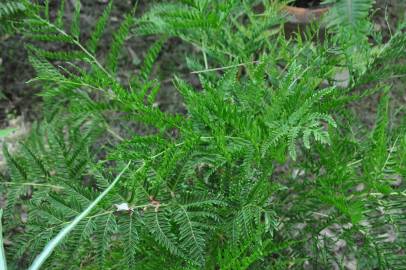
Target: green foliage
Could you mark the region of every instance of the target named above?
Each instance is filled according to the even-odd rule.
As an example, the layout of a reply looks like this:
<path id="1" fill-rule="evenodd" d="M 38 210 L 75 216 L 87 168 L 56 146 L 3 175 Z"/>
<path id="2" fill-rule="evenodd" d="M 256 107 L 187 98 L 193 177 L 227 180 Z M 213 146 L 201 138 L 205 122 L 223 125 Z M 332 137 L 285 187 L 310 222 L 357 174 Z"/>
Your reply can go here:
<path id="1" fill-rule="evenodd" d="M 135 18 L 132 8 L 115 31 L 105 57 L 100 56 L 100 43 L 114 5 L 110 2 L 90 33 L 80 33 L 80 2 L 76 0 L 71 21 L 64 20 L 66 6 L 62 0 L 53 19 L 48 4 L 35 6 L 37 12 L 24 20 L 23 35 L 33 41 L 26 44 L 37 76 L 29 82 L 41 85 L 45 116 L 33 129 L 31 136 L 22 142 L 18 153 L 11 155 L 6 144 L 3 151 L 7 160 L 8 175 L 4 181 L 7 197 L 5 229 L 13 244 L 5 249 L 11 268 L 27 267 L 43 249 L 54 252 L 44 263 L 44 269 L 187 269 L 319 269 L 344 268 L 347 261 L 354 260 L 359 269 L 402 269 L 405 264 L 405 204 L 406 146 L 405 127 L 397 125 L 390 109 L 390 79 L 403 74 L 405 65 L 384 65 L 404 58 L 405 34 L 400 29 L 386 44 L 368 41 L 365 31 L 372 31 L 369 27 L 343 32 L 337 28 L 327 34 L 323 43 L 316 41 L 321 29 L 311 25 L 301 34 L 286 37 L 283 26 L 282 4 L 264 1 L 264 11 L 260 14 L 253 7 L 261 1 L 183 1 L 156 3 L 140 18 Z M 169 37 L 176 37 L 198 49 L 189 51 L 187 62 L 192 75 L 198 77 L 200 85 L 192 84 L 187 76 L 172 76 L 173 84 L 181 96 L 185 113 L 173 113 L 156 106 L 162 78 L 156 78 L 153 71 L 161 50 Z M 134 34 L 162 34 L 147 52 L 138 72 L 125 85 L 119 77 L 120 54 L 126 41 Z M 355 103 L 380 95 L 374 128 L 363 124 L 352 110 Z M 337 83 L 337 72 L 348 71 L 348 85 Z M 22 219 L 17 209 L 27 211 L 28 219 Z M 126 164 L 130 164 L 124 174 L 118 174 Z M 143 126 L 143 132 L 132 127 Z"/>
<path id="2" fill-rule="evenodd" d="M 1 129 L 0 132 L 0 138 L 6 137 L 7 136 L 16 130 L 13 128 L 7 128 L 5 129 Z"/>
<path id="3" fill-rule="evenodd" d="M 1 265 L 2 269 L 6 269 L 7 267 L 6 259 L 5 254 L 3 243 L 3 237 L 2 222 L 0 222 L 0 267 Z M 1 221 L 3 213 L 3 209 L 0 209 L 0 221 Z"/>
<path id="4" fill-rule="evenodd" d="M 0 34 L 4 33 L 12 32 L 15 28 L 19 26 L 20 18 L 29 13 L 30 3 L 25 1 L 8 0 L 0 2 Z"/>
<path id="5" fill-rule="evenodd" d="M 342 25 L 361 28 L 365 26 L 365 19 L 367 18 L 372 7 L 376 0 L 326 0 L 322 3 L 329 4 L 334 4 L 327 18 L 329 26 L 338 25 Z"/>
<path id="6" fill-rule="evenodd" d="M 13 15 L 25 10 L 26 7 L 25 7 L 23 3 L 15 1 L 7 1 L 0 4 L 0 18 L 2 19 L 13 16 Z"/>

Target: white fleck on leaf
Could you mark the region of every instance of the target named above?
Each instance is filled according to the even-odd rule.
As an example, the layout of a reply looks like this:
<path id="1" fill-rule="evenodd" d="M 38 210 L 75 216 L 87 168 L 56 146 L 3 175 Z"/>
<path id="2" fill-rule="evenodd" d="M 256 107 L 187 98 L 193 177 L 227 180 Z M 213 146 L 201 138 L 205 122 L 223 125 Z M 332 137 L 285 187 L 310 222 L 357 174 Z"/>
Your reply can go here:
<path id="1" fill-rule="evenodd" d="M 338 87 L 342 88 L 346 88 L 349 86 L 350 80 L 350 74 L 348 69 L 344 69 L 336 73 L 334 77 L 335 81 L 335 85 Z"/>
<path id="2" fill-rule="evenodd" d="M 119 204 L 114 204 L 115 208 L 116 206 L 116 211 L 118 212 L 127 211 L 131 211 L 134 209 L 127 204 L 129 203 L 121 203 Z"/>

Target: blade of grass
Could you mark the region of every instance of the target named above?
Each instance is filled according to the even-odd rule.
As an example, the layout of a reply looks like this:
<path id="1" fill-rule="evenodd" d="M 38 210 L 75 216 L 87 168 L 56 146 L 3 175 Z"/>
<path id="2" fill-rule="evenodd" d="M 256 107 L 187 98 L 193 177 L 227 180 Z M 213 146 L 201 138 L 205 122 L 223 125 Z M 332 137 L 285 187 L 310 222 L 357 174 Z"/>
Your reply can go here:
<path id="1" fill-rule="evenodd" d="M 51 254 L 53 251 L 62 241 L 74 228 L 79 222 L 89 214 L 92 210 L 109 192 L 116 184 L 118 182 L 122 175 L 128 168 L 131 162 L 129 162 L 121 172 L 117 176 L 114 180 L 95 200 L 79 215 L 70 223 L 63 229 L 48 243 L 40 254 L 36 258 L 32 264 L 29 268 L 29 270 L 38 270 L 41 266 Z"/>
<path id="2" fill-rule="evenodd" d="M 2 219 L 3 209 L 0 209 L 0 269 L 4 270 L 8 269 L 7 268 L 5 253 L 3 243 L 2 223 L 1 221 Z"/>
<path id="3" fill-rule="evenodd" d="M 4 129 L 0 129 L 0 138 L 5 137 L 12 133 L 12 132 L 16 130 L 15 128 L 8 128 Z"/>

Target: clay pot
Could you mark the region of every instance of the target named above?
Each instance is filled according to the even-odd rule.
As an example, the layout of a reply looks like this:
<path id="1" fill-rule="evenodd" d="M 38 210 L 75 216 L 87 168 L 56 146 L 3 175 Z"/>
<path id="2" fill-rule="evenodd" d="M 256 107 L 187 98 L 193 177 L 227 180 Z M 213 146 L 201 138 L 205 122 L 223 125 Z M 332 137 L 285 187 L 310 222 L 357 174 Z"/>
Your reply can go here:
<path id="1" fill-rule="evenodd" d="M 282 9 L 287 15 L 288 23 L 297 24 L 307 24 L 315 20 L 317 20 L 321 18 L 321 16 L 328 12 L 330 10 L 331 6 L 323 6 L 310 8 L 306 8 L 290 6 L 286 6 Z M 260 4 L 254 7 L 254 9 L 257 13 L 260 13 L 264 11 L 264 6 Z"/>
<path id="2" fill-rule="evenodd" d="M 298 33 L 303 37 L 305 37 L 304 33 L 307 25 L 309 25 L 311 22 L 321 20 L 321 17 L 325 14 L 330 10 L 331 6 L 322 6 L 314 8 L 305 8 L 289 6 L 284 6 L 283 10 L 287 15 L 287 22 L 284 26 L 285 34 L 288 37 L 294 36 Z M 324 31 L 320 31 L 317 36 L 314 37 L 314 41 L 323 41 L 325 37 Z M 321 26 L 323 29 L 323 22 Z"/>
<path id="3" fill-rule="evenodd" d="M 289 6 L 285 6 L 284 10 L 288 15 L 288 22 L 295 24 L 306 24 L 311 22 L 314 20 L 320 19 L 320 17 L 329 11 L 330 7 L 308 8 L 304 8 Z"/>
<path id="4" fill-rule="evenodd" d="M 306 26 L 313 21 L 318 20 L 331 9 L 331 6 L 323 6 L 308 8 L 297 7 L 291 6 L 284 6 L 283 11 L 287 16 L 287 21 L 284 25 L 285 35 L 289 37 L 298 33 L 302 33 Z M 259 5 L 254 7 L 254 10 L 259 13 L 264 12 L 264 5 Z M 319 40 L 323 40 L 324 33 L 323 35 L 322 31 L 318 37 Z"/>

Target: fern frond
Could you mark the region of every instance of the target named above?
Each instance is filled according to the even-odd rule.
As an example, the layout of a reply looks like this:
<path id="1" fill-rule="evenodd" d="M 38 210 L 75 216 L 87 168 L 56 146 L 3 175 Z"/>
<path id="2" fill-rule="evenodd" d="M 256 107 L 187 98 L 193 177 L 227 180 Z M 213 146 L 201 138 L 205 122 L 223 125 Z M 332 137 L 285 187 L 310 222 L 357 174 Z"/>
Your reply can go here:
<path id="1" fill-rule="evenodd" d="M 118 218 L 118 230 L 122 236 L 123 245 L 124 253 L 125 260 L 129 270 L 137 263 L 136 253 L 138 249 L 139 241 L 140 237 L 138 232 L 140 225 L 141 220 L 138 218 L 136 213 L 131 213 L 128 215 L 123 215 Z"/>
<path id="2" fill-rule="evenodd" d="M 216 258 L 216 261 L 220 268 L 226 270 L 243 270 L 248 269 L 256 262 L 260 260 L 265 256 L 264 252 L 267 248 L 270 241 L 267 243 L 262 242 L 260 235 L 262 230 L 258 229 L 258 232 L 253 234 L 253 235 L 243 239 L 241 243 L 231 244 L 222 248 L 218 250 L 218 254 Z"/>
<path id="3" fill-rule="evenodd" d="M 361 27 L 361 23 L 365 22 L 365 20 L 369 14 L 372 7 L 376 0 L 330 0 L 328 1 L 324 1 L 325 4 L 334 3 L 327 17 L 328 22 L 328 26 L 341 25 L 349 26 L 354 28 Z"/>
<path id="4" fill-rule="evenodd" d="M 118 57 L 125 41 L 130 31 L 130 29 L 134 22 L 134 17 L 133 19 L 132 15 L 127 15 L 117 31 L 116 32 L 114 36 L 110 51 L 109 52 L 106 57 L 106 66 L 108 70 L 114 74 L 116 73 L 117 67 Z"/>
<path id="5" fill-rule="evenodd" d="M 98 249 L 97 247 L 98 261 L 102 267 L 105 262 L 107 252 L 110 248 L 111 238 L 117 231 L 117 224 L 116 219 L 113 213 L 109 213 L 109 214 L 98 217 L 95 218 L 96 232 L 96 238 Z"/>
<path id="6" fill-rule="evenodd" d="M 79 40 L 80 30 L 80 18 L 81 4 L 80 0 L 76 0 L 74 6 L 74 11 L 71 25 L 70 30 L 71 35 L 77 40 Z"/>
<path id="7" fill-rule="evenodd" d="M 367 234 L 366 236 L 373 246 L 378 257 L 377 266 L 386 269 L 403 269 L 406 262 L 406 256 L 402 252 L 406 245 L 406 238 L 404 237 L 405 225 L 405 213 L 401 206 L 405 203 L 405 196 L 401 193 L 394 193 L 383 199 L 379 194 L 379 199 L 374 198 L 369 202 L 367 202 L 368 207 L 365 212 L 367 220 L 365 228 Z"/>
<path id="8" fill-rule="evenodd" d="M 102 15 L 98 20 L 91 35 L 86 47 L 88 48 L 89 52 L 93 53 L 93 55 L 96 51 L 98 43 L 99 45 L 100 40 L 105 28 L 112 9 L 112 1 L 109 1 L 109 2 L 107 6 L 104 10 Z"/>
<path id="9" fill-rule="evenodd" d="M 193 213 L 188 212 L 183 206 L 179 206 L 175 213 L 174 217 L 179 227 L 179 240 L 181 244 L 181 248 L 187 252 L 191 256 L 191 260 L 196 261 L 200 265 L 204 265 L 204 258 L 203 253 L 205 246 L 205 234 L 201 227 L 200 223 L 193 220 Z"/>
<path id="10" fill-rule="evenodd" d="M 7 16 L 10 16 L 22 11 L 26 10 L 26 6 L 22 3 L 17 1 L 6 1 L 2 3 L 0 3 L 0 19 L 2 19 Z"/>
<path id="11" fill-rule="evenodd" d="M 145 213 L 144 221 L 148 229 L 156 241 L 163 246 L 170 252 L 175 255 L 180 256 L 184 256 L 184 254 L 179 248 L 177 244 L 176 237 L 172 231 L 171 233 L 171 226 L 168 219 L 167 219 L 165 211 L 152 209 Z"/>
<path id="12" fill-rule="evenodd" d="M 160 39 L 151 46 L 148 51 L 146 55 L 144 60 L 143 65 L 141 68 L 140 73 L 141 78 L 145 81 L 147 81 L 151 73 L 154 62 L 155 63 L 158 56 L 165 42 L 165 39 Z"/>

